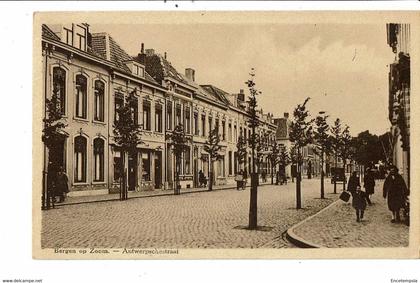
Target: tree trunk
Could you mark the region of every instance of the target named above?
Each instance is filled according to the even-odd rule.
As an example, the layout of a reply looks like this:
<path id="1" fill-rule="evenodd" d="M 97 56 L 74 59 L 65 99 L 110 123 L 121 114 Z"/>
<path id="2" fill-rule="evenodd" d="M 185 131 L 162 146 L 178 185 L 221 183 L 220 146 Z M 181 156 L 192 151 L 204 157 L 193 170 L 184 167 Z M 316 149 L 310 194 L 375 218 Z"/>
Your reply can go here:
<path id="1" fill-rule="evenodd" d="M 274 168 L 276 167 L 272 166 L 271 167 L 271 183 L 273 186 L 274 182 L 274 173 L 275 169 Z"/>
<path id="2" fill-rule="evenodd" d="M 321 155 L 321 199 L 324 199 L 324 169 L 323 171 L 324 167 L 324 150 L 322 150 Z"/>
<path id="3" fill-rule="evenodd" d="M 346 162 L 344 157 L 343 160 L 343 164 L 344 174 L 343 187 L 343 191 L 345 191 L 346 179 Z"/>
<path id="4" fill-rule="evenodd" d="M 175 156 L 175 182 L 174 191 L 174 195 L 179 195 L 180 193 L 180 186 L 179 173 L 180 163 L 179 165 L 180 160 L 179 156 Z"/>
<path id="5" fill-rule="evenodd" d="M 213 163 L 214 162 L 210 161 L 210 165 L 209 178 L 209 186 L 208 190 L 211 191 L 213 190 Z"/>
<path id="6" fill-rule="evenodd" d="M 337 192 L 336 187 L 336 182 L 337 166 L 337 161 L 338 163 L 337 158 L 337 154 L 335 154 L 335 165 L 334 180 L 334 194 L 338 193 Z M 332 177 L 334 176 L 332 175 L 331 175 Z"/>
<path id="7" fill-rule="evenodd" d="M 252 146 L 252 166 L 251 181 L 250 198 L 249 219 L 249 224 L 248 228 L 251 229 L 257 229 L 258 226 L 257 221 L 257 196 L 258 178 L 258 174 L 256 173 L 255 154 L 255 143 L 253 143 Z M 255 140 L 255 127 L 252 127 L 252 136 Z"/>
<path id="8" fill-rule="evenodd" d="M 298 156 L 297 169 L 296 186 L 296 209 L 301 209 L 301 163 L 299 160 L 300 148 L 298 148 Z"/>

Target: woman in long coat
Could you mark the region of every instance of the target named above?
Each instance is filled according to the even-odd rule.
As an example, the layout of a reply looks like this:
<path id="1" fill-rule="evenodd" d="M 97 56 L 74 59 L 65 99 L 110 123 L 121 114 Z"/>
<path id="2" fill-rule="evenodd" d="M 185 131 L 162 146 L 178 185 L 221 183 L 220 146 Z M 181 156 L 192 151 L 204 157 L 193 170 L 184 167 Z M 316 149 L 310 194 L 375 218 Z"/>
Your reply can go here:
<path id="1" fill-rule="evenodd" d="M 392 218 L 391 222 L 400 222 L 400 216 L 399 212 L 401 208 L 404 208 L 406 201 L 406 199 L 409 194 L 409 192 L 404 180 L 400 174 L 398 174 L 398 170 L 396 166 L 392 166 L 389 174 L 385 180 L 383 190 L 383 197 L 387 199 L 388 207 L 392 214 Z"/>
<path id="2" fill-rule="evenodd" d="M 55 197 L 59 197 L 59 202 L 63 202 L 64 201 L 66 196 L 69 191 L 68 184 L 68 178 L 66 174 L 64 172 L 63 168 L 60 168 L 56 176 L 55 193 Z"/>
<path id="3" fill-rule="evenodd" d="M 353 195 L 357 188 L 358 187 L 360 187 L 360 183 L 359 179 L 357 175 L 357 172 L 353 172 L 350 178 L 349 178 L 347 190 L 349 192 Z"/>
<path id="4" fill-rule="evenodd" d="M 364 178 L 364 185 L 365 191 L 367 195 L 367 200 L 369 204 L 371 204 L 370 195 L 374 194 L 375 180 L 373 174 L 370 169 L 367 169 Z"/>

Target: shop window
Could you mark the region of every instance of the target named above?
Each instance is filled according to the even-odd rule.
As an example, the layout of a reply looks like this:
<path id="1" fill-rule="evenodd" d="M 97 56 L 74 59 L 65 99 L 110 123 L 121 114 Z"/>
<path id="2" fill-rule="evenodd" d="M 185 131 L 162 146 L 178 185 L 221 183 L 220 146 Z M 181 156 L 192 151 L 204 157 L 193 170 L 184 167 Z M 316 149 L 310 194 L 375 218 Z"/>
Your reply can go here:
<path id="1" fill-rule="evenodd" d="M 142 155 L 142 180 L 145 181 L 150 181 L 151 179 L 151 174 L 150 167 L 151 169 L 150 162 L 150 153 L 146 152 L 148 153 L 143 152 Z"/>
<path id="2" fill-rule="evenodd" d="M 114 181 L 119 181 L 123 176 L 122 161 L 121 152 L 117 150 L 114 153 L 113 163 L 114 173 Z"/>

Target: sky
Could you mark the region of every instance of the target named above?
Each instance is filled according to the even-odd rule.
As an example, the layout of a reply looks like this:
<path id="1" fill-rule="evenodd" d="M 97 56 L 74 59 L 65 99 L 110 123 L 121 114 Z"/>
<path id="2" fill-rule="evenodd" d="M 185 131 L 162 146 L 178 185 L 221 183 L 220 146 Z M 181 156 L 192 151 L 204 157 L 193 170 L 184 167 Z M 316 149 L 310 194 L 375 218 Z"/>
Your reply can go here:
<path id="1" fill-rule="evenodd" d="M 91 25 L 92 32 L 107 32 L 132 56 L 140 52 L 141 43 L 161 54 L 167 53 L 167 58 L 179 72 L 184 72 L 185 68 L 195 68 L 196 81 L 200 84 L 212 84 L 230 93 L 235 93 L 242 89 L 246 89 L 245 82 L 249 77 L 250 70 L 254 67 L 256 87 L 263 93 L 258 98 L 259 107 L 277 117 L 282 117 L 284 112 L 292 113 L 297 104 L 302 103 L 307 96 L 311 98 L 307 105 L 312 117 L 325 110 L 331 123 L 337 118 L 349 126 L 353 136 L 366 129 L 375 134 L 381 134 L 389 129 L 388 112 L 388 65 L 394 61 L 394 55 L 386 42 L 386 24 L 210 24 L 197 24 Z"/>

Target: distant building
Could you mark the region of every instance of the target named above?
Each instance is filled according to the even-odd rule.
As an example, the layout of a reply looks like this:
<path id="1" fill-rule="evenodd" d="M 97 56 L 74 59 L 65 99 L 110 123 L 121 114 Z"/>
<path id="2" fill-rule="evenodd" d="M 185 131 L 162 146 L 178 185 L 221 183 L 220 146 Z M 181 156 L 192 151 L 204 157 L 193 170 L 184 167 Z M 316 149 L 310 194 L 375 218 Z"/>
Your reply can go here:
<path id="1" fill-rule="evenodd" d="M 398 167 L 407 184 L 411 183 L 409 174 L 410 170 L 410 41 L 411 37 L 410 24 L 403 24 L 391 23 L 387 25 L 387 42 L 395 56 L 394 62 L 390 64 L 389 79 L 389 120 L 391 123 L 391 130 L 393 151 L 392 160 L 387 160 Z"/>

